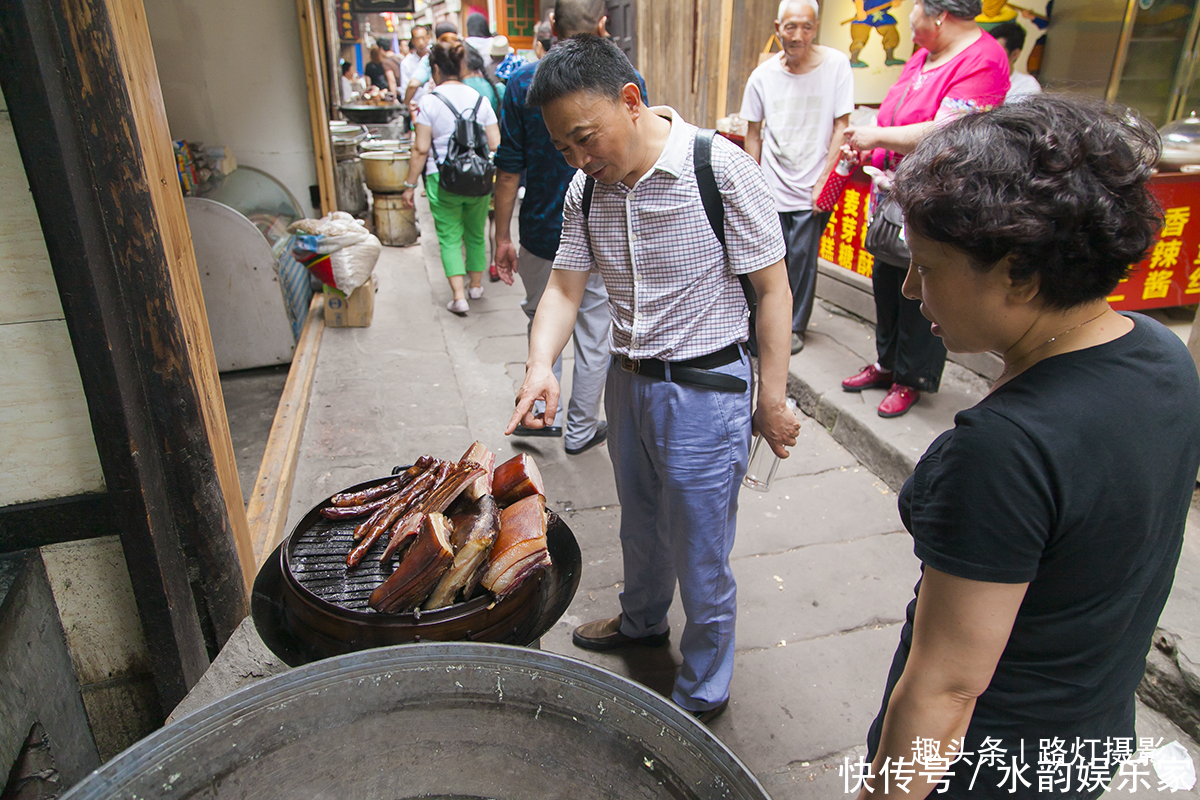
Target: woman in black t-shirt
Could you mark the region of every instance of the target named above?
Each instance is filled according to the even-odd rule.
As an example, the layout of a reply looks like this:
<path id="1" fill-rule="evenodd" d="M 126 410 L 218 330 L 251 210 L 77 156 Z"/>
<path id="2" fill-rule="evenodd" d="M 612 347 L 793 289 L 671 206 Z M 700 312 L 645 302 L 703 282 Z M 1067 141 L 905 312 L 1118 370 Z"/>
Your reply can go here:
<path id="1" fill-rule="evenodd" d="M 1200 381 L 1189 353 L 1176 336 L 1148 317 L 1116 313 L 1106 299 L 1153 242 L 1161 214 L 1146 185 L 1160 147 L 1155 130 L 1125 111 L 1052 95 L 1041 95 L 949 123 L 928 138 L 902 164 L 895 184 L 913 257 L 904 286 L 951 352 L 999 352 L 1005 368 L 985 400 L 956 416 L 955 427 L 934 441 L 900 494 L 900 512 L 923 570 L 887 681 L 883 705 L 867 736 L 871 777 L 858 796 L 922 798 L 946 782 L 946 797 L 1098 797 L 1136 746 L 1133 702 L 1155 626 L 1170 591 L 1200 457 Z M 908 776 L 907 793 L 895 781 Z"/>

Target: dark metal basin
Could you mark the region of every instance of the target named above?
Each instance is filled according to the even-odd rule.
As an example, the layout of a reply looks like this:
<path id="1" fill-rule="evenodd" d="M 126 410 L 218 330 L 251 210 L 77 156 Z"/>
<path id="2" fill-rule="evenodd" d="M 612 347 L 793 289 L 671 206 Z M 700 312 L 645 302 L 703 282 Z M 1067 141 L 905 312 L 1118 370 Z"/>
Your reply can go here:
<path id="1" fill-rule="evenodd" d="M 691 717 L 651 691 L 600 668 L 557 655 L 502 645 L 447 643 L 386 648 L 331 658 L 264 680 L 159 730 L 99 769 L 65 795 L 72 800 L 113 800 L 133 797 L 281 799 L 308 797 L 378 800 L 456 798 L 609 800 L 634 798 L 769 799 L 765 790 L 738 758 Z"/>

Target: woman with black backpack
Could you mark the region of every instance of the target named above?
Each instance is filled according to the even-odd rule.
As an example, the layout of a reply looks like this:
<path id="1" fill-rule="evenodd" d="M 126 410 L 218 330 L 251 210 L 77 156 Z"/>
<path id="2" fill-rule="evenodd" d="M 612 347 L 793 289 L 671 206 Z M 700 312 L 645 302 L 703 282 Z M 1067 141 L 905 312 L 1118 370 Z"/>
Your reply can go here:
<path id="1" fill-rule="evenodd" d="M 464 316 L 469 310 L 467 299 L 479 299 L 483 296 L 482 276 L 488 265 L 486 235 L 488 209 L 494 174 L 488 155 L 499 145 L 500 136 L 497 117 L 490 103 L 461 80 L 465 55 L 464 45 L 453 34 L 444 34 L 429 52 L 435 90 L 420 100 L 414 122 L 415 131 L 412 154 L 403 200 L 406 205 L 413 206 L 417 178 L 424 173 L 426 191 L 438 239 L 444 270 L 453 292 L 453 298 L 446 306 L 453 313 Z"/>

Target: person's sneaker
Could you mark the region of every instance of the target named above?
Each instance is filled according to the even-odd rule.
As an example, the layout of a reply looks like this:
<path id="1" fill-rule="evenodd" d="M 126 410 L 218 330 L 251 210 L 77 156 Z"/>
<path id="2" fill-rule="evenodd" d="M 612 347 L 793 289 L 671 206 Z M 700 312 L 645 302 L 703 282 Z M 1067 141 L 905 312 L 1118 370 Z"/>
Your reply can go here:
<path id="1" fill-rule="evenodd" d="M 795 355 L 803 350 L 805 343 L 805 339 L 804 334 L 793 332 L 791 339 L 791 354 Z"/>
<path id="2" fill-rule="evenodd" d="M 469 299 L 474 300 L 482 299 L 484 292 L 484 288 L 481 286 L 475 287 L 468 287 L 467 294 Z"/>
<path id="3" fill-rule="evenodd" d="M 878 416 L 885 418 L 892 418 L 901 416 L 908 412 L 910 408 L 918 402 L 920 395 L 919 391 L 910 387 L 899 384 L 894 384 L 878 407 Z"/>
<path id="4" fill-rule="evenodd" d="M 860 392 L 866 389 L 881 388 L 888 388 L 893 385 L 894 377 L 893 372 L 881 370 L 873 364 L 864 368 L 858 373 L 842 381 L 842 388 L 848 392 Z"/>
<path id="5" fill-rule="evenodd" d="M 669 629 L 660 634 L 643 637 L 629 637 L 620 632 L 622 616 L 617 617 L 589 622 L 575 628 L 572 635 L 574 645 L 583 649 L 598 651 L 605 651 L 631 645 L 656 647 L 668 644 L 670 633 Z"/>
<path id="6" fill-rule="evenodd" d="M 713 708 L 701 711 L 688 710 L 688 713 L 694 717 L 702 724 L 707 725 L 723 713 L 729 705 L 729 699 L 727 698 L 722 703 Z"/>
<path id="7" fill-rule="evenodd" d="M 498 282 L 501 280 L 497 266 L 494 264 L 489 265 L 488 273 L 490 282 Z"/>
<path id="8" fill-rule="evenodd" d="M 851 68 L 866 68 L 869 66 L 867 63 L 860 60 L 855 59 L 850 61 Z"/>
<path id="9" fill-rule="evenodd" d="M 446 307 L 450 312 L 460 316 L 466 316 L 469 310 L 469 306 L 466 299 L 450 300 Z"/>
<path id="10" fill-rule="evenodd" d="M 568 455 L 578 455 L 604 442 L 607 436 L 607 423 L 604 421 L 600 421 L 594 434 L 587 442 L 577 448 L 565 447 L 565 450 Z"/>

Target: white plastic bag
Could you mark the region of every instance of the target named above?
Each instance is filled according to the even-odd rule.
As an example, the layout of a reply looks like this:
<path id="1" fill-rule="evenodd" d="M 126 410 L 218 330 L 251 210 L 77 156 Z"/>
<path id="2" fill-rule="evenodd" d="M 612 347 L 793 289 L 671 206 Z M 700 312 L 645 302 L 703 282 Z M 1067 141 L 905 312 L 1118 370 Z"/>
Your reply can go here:
<path id="1" fill-rule="evenodd" d="M 364 223 L 345 212 L 335 211 L 318 220 L 304 219 L 296 221 L 287 230 L 297 234 L 298 247 L 316 255 L 302 261 L 308 265 L 315 256 L 329 256 L 328 269 L 317 266 L 309 266 L 324 282 L 342 291 L 348 295 L 369 280 L 381 250 L 381 242 L 368 231 Z"/>

